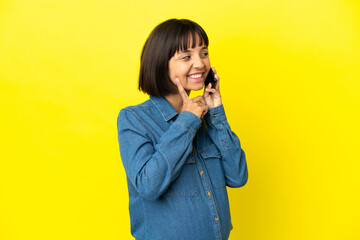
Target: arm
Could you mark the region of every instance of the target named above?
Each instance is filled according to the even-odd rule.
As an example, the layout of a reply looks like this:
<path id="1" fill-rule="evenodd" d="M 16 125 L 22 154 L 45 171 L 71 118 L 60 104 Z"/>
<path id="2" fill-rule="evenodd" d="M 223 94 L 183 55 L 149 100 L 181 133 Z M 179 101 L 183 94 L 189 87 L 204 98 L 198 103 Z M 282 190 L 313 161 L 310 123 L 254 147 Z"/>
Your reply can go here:
<path id="1" fill-rule="evenodd" d="M 117 124 L 118 128 L 118 136 L 122 161 L 128 178 L 138 192 L 144 197 L 151 200 L 156 200 L 165 192 L 172 182 L 178 175 L 188 155 L 192 149 L 192 142 L 197 130 L 200 126 L 201 121 L 197 116 L 192 113 L 187 111 L 181 112 L 176 120 L 161 137 L 159 142 L 155 146 L 147 130 L 143 125 L 138 115 L 130 110 L 124 109 L 120 111 Z"/>
<path id="2" fill-rule="evenodd" d="M 226 117 L 224 110 L 223 105 L 212 108 L 210 108 L 208 112 L 204 117 L 205 120 L 208 126 L 208 133 L 210 137 L 220 151 L 222 158 L 222 162 L 226 183 L 230 187 L 240 187 L 246 184 L 248 177 L 248 173 L 245 155 L 244 151 L 241 149 L 241 145 L 239 140 L 235 133 L 232 132 L 228 123 Z"/>

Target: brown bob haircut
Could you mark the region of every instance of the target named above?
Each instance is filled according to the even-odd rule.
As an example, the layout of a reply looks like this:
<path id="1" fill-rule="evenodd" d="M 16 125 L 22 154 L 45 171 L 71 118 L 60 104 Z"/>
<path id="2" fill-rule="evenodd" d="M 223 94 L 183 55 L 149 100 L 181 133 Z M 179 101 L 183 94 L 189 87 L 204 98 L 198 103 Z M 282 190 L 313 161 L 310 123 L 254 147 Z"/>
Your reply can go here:
<path id="1" fill-rule="evenodd" d="M 142 50 L 138 89 L 151 96 L 164 96 L 177 93 L 178 91 L 176 85 L 170 80 L 169 73 L 169 62 L 176 52 L 185 50 L 189 48 L 190 43 L 192 43 L 191 49 L 196 46 L 196 35 L 198 35 L 200 40 L 200 45 L 204 44 L 205 46 L 209 46 L 209 41 L 204 29 L 196 23 L 187 19 L 169 19 L 156 26 L 147 39 Z"/>

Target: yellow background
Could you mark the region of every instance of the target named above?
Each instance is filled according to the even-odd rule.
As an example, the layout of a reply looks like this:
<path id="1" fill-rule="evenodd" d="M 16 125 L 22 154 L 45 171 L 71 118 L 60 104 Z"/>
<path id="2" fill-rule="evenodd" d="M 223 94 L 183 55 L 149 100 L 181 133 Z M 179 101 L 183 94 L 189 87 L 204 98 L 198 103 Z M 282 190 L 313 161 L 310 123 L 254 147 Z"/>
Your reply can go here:
<path id="1" fill-rule="evenodd" d="M 116 119 L 120 108 L 142 102 L 149 97 L 137 91 L 140 51 L 150 31 L 159 23 L 169 18 L 189 18 L 199 23 L 210 36 L 210 57 L 220 76 L 223 101 L 230 125 L 240 138 L 247 157 L 250 181 L 241 189 L 229 189 L 232 218 L 234 227 L 230 239 L 360 239 L 359 121 L 360 95 L 360 5 L 357 0 L 292 0 L 194 1 L 38 0 L 0 0 L 0 95 L 1 125 L 0 178 L 0 240 L 35 239 L 131 239 L 126 179 L 119 154 L 117 139 Z"/>

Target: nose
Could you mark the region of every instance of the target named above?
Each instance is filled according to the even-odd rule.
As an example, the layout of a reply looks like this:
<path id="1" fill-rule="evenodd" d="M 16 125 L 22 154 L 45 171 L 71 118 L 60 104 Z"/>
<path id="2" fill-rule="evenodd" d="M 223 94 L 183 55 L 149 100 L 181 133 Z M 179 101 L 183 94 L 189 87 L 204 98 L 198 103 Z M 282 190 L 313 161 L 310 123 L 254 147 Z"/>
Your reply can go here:
<path id="1" fill-rule="evenodd" d="M 205 64 L 204 65 L 204 60 L 205 59 L 201 58 L 202 57 L 198 55 L 194 58 L 193 67 L 196 68 L 200 69 L 204 68 Z"/>

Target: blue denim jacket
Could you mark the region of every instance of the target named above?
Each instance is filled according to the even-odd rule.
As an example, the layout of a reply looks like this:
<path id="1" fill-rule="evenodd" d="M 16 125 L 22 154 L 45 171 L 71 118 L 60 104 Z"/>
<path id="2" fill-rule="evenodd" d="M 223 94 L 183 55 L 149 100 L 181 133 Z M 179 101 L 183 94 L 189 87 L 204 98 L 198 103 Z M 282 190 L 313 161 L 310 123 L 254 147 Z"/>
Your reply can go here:
<path id="1" fill-rule="evenodd" d="M 192 240 L 220 240 L 228 239 L 232 227 L 226 186 L 231 187 L 242 187 L 247 181 L 248 175 L 245 154 L 240 145 L 239 139 L 231 130 L 226 118 L 223 106 L 211 108 L 202 120 L 190 112 L 184 111 L 179 114 L 164 97 L 150 97 L 150 99 L 141 104 L 125 108 L 120 111 L 117 122 L 119 143 L 122 162 L 126 171 L 129 196 L 129 207 L 131 223 L 131 233 L 138 240 Z"/>

